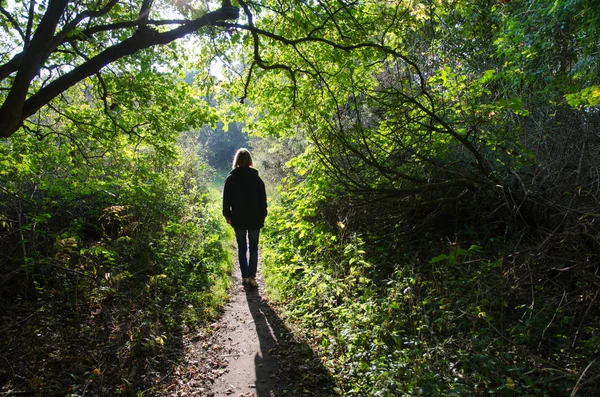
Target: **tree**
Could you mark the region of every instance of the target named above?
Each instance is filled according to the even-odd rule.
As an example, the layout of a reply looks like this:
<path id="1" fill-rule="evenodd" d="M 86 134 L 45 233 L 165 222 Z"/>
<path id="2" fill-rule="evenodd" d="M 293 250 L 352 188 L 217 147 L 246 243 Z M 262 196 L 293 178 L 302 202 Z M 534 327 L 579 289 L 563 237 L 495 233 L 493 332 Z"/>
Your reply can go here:
<path id="1" fill-rule="evenodd" d="M 167 44 L 199 30 L 229 19 L 238 19 L 238 8 L 232 6 L 230 0 L 223 0 L 218 9 L 210 11 L 208 6 L 197 9 L 184 9 L 178 10 L 189 18 L 178 20 L 172 20 L 161 17 L 169 11 L 168 4 L 145 0 L 130 2 L 110 0 L 96 2 L 57 0 L 39 3 L 31 0 L 27 8 L 25 1 L 7 8 L 0 1 L 0 11 L 3 15 L 2 26 L 10 33 L 3 37 L 5 51 L 1 56 L 0 78 L 4 95 L 0 113 L 0 137 L 10 137 L 33 115 L 71 87 L 91 76 L 96 76 L 102 85 L 103 68 L 123 58 L 150 47 Z M 171 29 L 161 30 L 169 26 L 177 26 Z M 152 19 L 156 14 L 157 20 Z"/>
<path id="2" fill-rule="evenodd" d="M 533 5 L 518 2 L 425 1 L 388 3 L 362 2 L 351 21 L 343 17 L 343 10 L 333 18 L 340 29 L 330 29 L 328 37 L 339 46 L 315 46 L 311 43 L 295 41 L 286 47 L 266 46 L 262 57 L 280 63 L 293 58 L 296 74 L 294 95 L 301 113 L 296 121 L 303 126 L 318 149 L 316 153 L 332 177 L 352 199 L 401 201 L 404 210 L 424 204 L 442 214 L 444 204 L 453 209 L 457 202 L 476 202 L 491 205 L 480 212 L 502 208 L 533 229 L 553 230 L 575 224 L 582 215 L 592 213 L 597 202 L 597 171 L 591 154 L 597 152 L 598 139 L 594 127 L 598 123 L 597 98 L 598 86 L 597 51 L 599 39 L 598 18 L 592 3 L 585 1 L 540 2 Z M 281 90 L 281 75 L 263 75 L 269 80 L 256 83 L 263 95 L 251 98 L 254 104 L 269 107 L 261 113 L 280 112 L 281 103 L 293 100 L 291 90 Z M 347 37 L 360 35 L 385 46 L 357 46 L 351 52 L 339 51 Z M 396 206 L 383 204 L 383 208 L 402 215 Z M 273 17 L 272 25 L 294 20 L 291 15 L 282 21 Z M 477 218 L 481 214 L 471 208 L 467 211 Z M 321 25 L 309 23 L 310 27 L 320 32 Z M 565 97 L 574 105 L 583 108 L 571 109 Z M 392 225 L 398 220 L 386 215 Z"/>
<path id="3" fill-rule="evenodd" d="M 494 185 L 494 159 L 485 159 L 486 141 L 491 134 L 477 134 L 473 127 L 482 119 L 483 110 L 474 105 L 484 94 L 492 75 L 478 71 L 468 74 L 468 81 L 460 82 L 457 74 L 443 68 L 447 60 L 459 64 L 453 56 L 443 49 L 451 39 L 460 41 L 440 28 L 431 29 L 431 23 L 439 17 L 427 18 L 426 12 L 449 13 L 450 6 L 432 4 L 428 7 L 423 4 L 372 1 L 356 4 L 352 11 L 340 8 L 323 17 L 328 12 L 304 7 L 289 10 L 277 9 L 270 20 L 263 18 L 255 31 L 281 31 L 286 28 L 298 37 L 283 38 L 265 35 L 248 44 L 260 50 L 260 59 L 278 67 L 286 73 L 258 73 L 251 99 L 253 103 L 263 108 L 261 114 L 282 114 L 282 104 L 296 101 L 299 112 L 286 120 L 302 125 L 318 150 L 314 152 L 322 161 L 330 175 L 352 195 L 388 197 L 393 199 L 414 198 L 437 205 L 429 196 L 451 190 L 454 200 L 464 196 L 464 192 L 483 184 Z M 449 146 L 461 155 L 461 164 L 454 169 L 442 158 Z M 276 132 L 283 129 L 271 117 L 264 123 L 257 121 L 257 129 Z M 472 14 L 489 10 L 492 5 L 461 7 Z M 257 46 L 256 40 L 262 40 L 269 44 Z M 260 66 L 255 55 L 251 65 Z M 288 87 L 282 88 L 282 83 L 288 81 Z"/>
<path id="4" fill-rule="evenodd" d="M 326 1 L 310 4 L 297 0 L 278 2 L 268 0 L 252 1 L 237 0 L 243 12 L 245 23 L 237 23 L 240 9 L 232 4 L 231 0 L 223 0 L 214 11 L 210 2 L 186 3 L 146 0 L 129 1 L 107 0 L 92 3 L 82 0 L 50 0 L 40 3 L 32 0 L 27 3 L 6 4 L 0 0 L 1 24 L 8 33 L 1 38 L 5 50 L 0 56 L 0 78 L 3 102 L 0 108 L 0 137 L 9 137 L 23 126 L 33 128 L 43 117 L 31 118 L 40 110 L 61 99 L 61 94 L 89 78 L 94 78 L 102 92 L 99 99 L 105 102 L 105 113 L 110 113 L 112 104 L 106 101 L 107 94 L 103 79 L 113 66 L 117 75 L 135 66 L 144 67 L 157 61 L 158 55 L 137 57 L 145 50 L 170 43 L 194 33 L 200 33 L 213 41 L 211 45 L 223 43 L 232 48 L 242 36 L 245 43 L 250 43 L 251 59 L 245 85 L 246 91 L 258 69 L 285 72 L 295 87 L 297 79 L 306 74 L 316 77 L 319 73 L 311 64 L 310 54 L 322 46 L 344 52 L 357 49 L 382 50 L 381 54 L 395 54 L 382 43 L 373 42 L 364 30 L 356 16 L 365 11 L 371 12 L 379 2 L 369 2 L 365 5 L 334 1 Z M 295 56 L 284 60 L 278 59 L 275 55 L 283 47 L 296 52 Z M 181 19 L 172 19 L 175 14 Z"/>

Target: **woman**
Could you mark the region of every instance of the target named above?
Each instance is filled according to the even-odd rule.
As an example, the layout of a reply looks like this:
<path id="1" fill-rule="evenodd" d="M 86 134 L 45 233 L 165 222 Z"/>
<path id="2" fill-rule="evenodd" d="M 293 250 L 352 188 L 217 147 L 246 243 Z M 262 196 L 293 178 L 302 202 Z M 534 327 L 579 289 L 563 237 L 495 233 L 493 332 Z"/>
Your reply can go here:
<path id="1" fill-rule="evenodd" d="M 267 215 L 267 204 L 265 186 L 259 175 L 258 171 L 253 168 L 253 162 L 250 153 L 247 149 L 242 148 L 236 152 L 233 162 L 232 169 L 225 181 L 223 192 L 223 213 L 228 223 L 232 225 L 235 231 L 238 248 L 238 255 L 244 285 L 257 286 L 255 279 L 257 270 L 259 234 L 260 230 L 264 225 L 264 221 Z M 249 250 L 249 259 L 246 257 Z"/>

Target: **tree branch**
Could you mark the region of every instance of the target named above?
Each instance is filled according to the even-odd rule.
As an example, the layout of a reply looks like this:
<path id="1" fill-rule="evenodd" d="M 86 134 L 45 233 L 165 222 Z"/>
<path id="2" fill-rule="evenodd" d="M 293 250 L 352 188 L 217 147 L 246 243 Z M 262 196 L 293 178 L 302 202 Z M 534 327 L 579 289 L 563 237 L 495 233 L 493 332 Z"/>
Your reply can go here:
<path id="1" fill-rule="evenodd" d="M 28 15 L 28 20 L 27 24 L 25 37 L 24 42 L 24 48 L 25 50 L 28 46 L 30 41 L 30 39 L 32 32 L 34 16 L 36 0 L 30 0 L 30 3 Z"/>
<path id="2" fill-rule="evenodd" d="M 4 80 L 8 76 L 18 70 L 21 64 L 24 55 L 24 51 L 15 55 L 11 60 L 0 66 L 0 81 Z"/>
<path id="3" fill-rule="evenodd" d="M 6 9 L 0 5 L 0 13 L 5 16 L 12 26 L 19 34 L 24 42 L 26 42 L 26 37 L 25 35 L 18 24 L 18 23 Z"/>
<path id="4" fill-rule="evenodd" d="M 235 7 L 225 7 L 204 15 L 183 25 L 166 32 L 159 32 L 147 26 L 143 29 L 139 29 L 129 38 L 108 48 L 72 70 L 53 81 L 25 100 L 31 80 L 39 68 L 48 48 L 57 43 L 53 41 L 53 33 L 59 18 L 66 5 L 67 0 L 53 0 L 37 30 L 31 45 L 20 58 L 16 56 L 10 62 L 10 66 L 1 71 L 5 73 L 16 66 L 18 70 L 17 76 L 10 92 L 0 109 L 0 137 L 8 137 L 18 130 L 26 118 L 32 115 L 53 99 L 72 86 L 86 78 L 97 73 L 105 66 L 119 59 L 147 48 L 172 42 L 206 26 L 214 26 L 217 22 L 232 19 L 237 19 L 239 15 L 239 9 Z M 104 12 L 114 1 L 98 12 Z M 36 39 L 45 35 L 46 40 Z"/>
<path id="5" fill-rule="evenodd" d="M 283 64 L 273 64 L 269 65 L 264 62 L 260 55 L 260 39 L 254 26 L 253 16 L 248 6 L 243 0 L 238 0 L 248 19 L 248 24 L 253 29 L 249 29 L 253 39 L 253 54 L 254 60 L 253 65 L 255 64 L 265 70 L 284 70 L 288 72 L 293 83 L 294 88 L 293 91 L 294 96 L 293 99 L 293 104 L 295 104 L 296 96 L 296 89 L 297 85 L 295 71 L 290 66 Z M 244 95 L 241 100 L 242 104 L 248 92 L 245 89 Z M 250 78 L 250 74 L 247 79 L 246 82 L 246 89 Z M 252 72 L 252 68 L 249 73 L 249 74 Z"/>
<path id="6" fill-rule="evenodd" d="M 88 10 L 78 15 L 69 23 L 63 28 L 59 34 L 57 34 L 50 47 L 47 51 L 48 56 L 58 48 L 62 44 L 66 41 L 66 37 L 76 28 L 79 23 L 85 19 L 92 18 L 96 18 L 106 14 L 118 3 L 118 0 L 111 0 L 101 9 L 97 11 L 90 11 Z"/>
<path id="7" fill-rule="evenodd" d="M 153 0 L 143 0 L 139 15 L 138 16 L 138 21 L 140 21 L 140 25 L 142 26 L 146 25 L 149 18 L 151 6 L 152 6 Z"/>
<path id="8" fill-rule="evenodd" d="M 25 50 L 20 67 L 14 81 L 10 91 L 0 109 L 0 137 L 9 136 L 20 127 L 24 118 L 23 113 L 23 105 L 30 85 L 33 78 L 38 71 L 44 58 L 45 51 L 52 40 L 59 20 L 63 12 L 67 5 L 67 0 L 53 0 L 49 2 L 48 7 L 29 45 Z"/>
<path id="9" fill-rule="evenodd" d="M 402 54 L 388 47 L 375 43 L 364 42 L 356 44 L 348 45 L 341 44 L 321 37 L 308 36 L 297 39 L 288 39 L 282 36 L 257 28 L 250 23 L 247 25 L 224 22 L 215 23 L 215 26 L 245 30 L 258 35 L 263 36 L 282 43 L 281 44 L 295 46 L 304 43 L 320 43 L 325 44 L 333 48 L 346 52 L 350 52 L 354 50 L 368 48 L 376 50 L 403 60 L 404 62 L 412 67 L 419 77 L 420 82 L 420 86 L 423 90 L 427 82 L 417 64 Z"/>

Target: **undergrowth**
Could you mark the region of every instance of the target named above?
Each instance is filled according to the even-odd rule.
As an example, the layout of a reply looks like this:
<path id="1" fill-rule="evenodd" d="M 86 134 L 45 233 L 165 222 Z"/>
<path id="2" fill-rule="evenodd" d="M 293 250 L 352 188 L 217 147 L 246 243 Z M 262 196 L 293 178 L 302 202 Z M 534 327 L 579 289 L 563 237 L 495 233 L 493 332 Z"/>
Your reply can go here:
<path id="1" fill-rule="evenodd" d="M 392 235 L 383 236 L 351 229 L 342 219 L 333 224 L 318 214 L 320 203 L 332 201 L 318 179 L 294 186 L 287 185 L 280 205 L 271 206 L 268 224 L 264 234 L 263 267 L 269 296 L 282 307 L 286 320 L 300 328 L 341 385 L 345 396 L 466 395 L 596 395 L 600 390 L 600 382 L 597 374 L 598 326 L 593 294 L 583 293 L 594 280 L 580 281 L 569 290 L 569 282 L 550 277 L 541 271 L 523 274 L 528 265 L 520 254 L 506 246 L 491 238 L 487 244 L 451 241 L 433 242 L 426 237 L 417 244 L 404 244 Z"/>
<path id="2" fill-rule="evenodd" d="M 36 395 L 131 395 L 148 393 L 167 381 L 183 350 L 183 337 L 187 331 L 205 325 L 227 300 L 231 269 L 231 252 L 222 242 L 232 240 L 231 232 L 220 216 L 218 196 L 205 182 L 210 179 L 211 170 L 188 150 L 164 160 L 164 155 L 151 148 L 127 149 L 91 162 L 67 161 L 69 145 L 47 138 L 44 150 L 33 153 L 18 152 L 22 137 L 16 136 L 3 147 L 2 198 L 0 209 L 1 258 L 0 303 L 0 355 L 4 363 L 0 367 L 1 391 L 6 394 L 29 393 Z"/>

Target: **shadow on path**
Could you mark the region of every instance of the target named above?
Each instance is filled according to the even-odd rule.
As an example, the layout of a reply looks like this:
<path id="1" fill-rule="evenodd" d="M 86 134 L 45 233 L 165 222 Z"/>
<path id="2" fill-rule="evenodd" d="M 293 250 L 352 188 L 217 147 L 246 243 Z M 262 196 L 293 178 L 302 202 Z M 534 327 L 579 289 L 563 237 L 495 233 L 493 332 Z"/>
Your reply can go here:
<path id="1" fill-rule="evenodd" d="M 258 288 L 245 288 L 248 306 L 254 321 L 261 350 L 255 355 L 256 381 L 256 397 L 293 396 L 308 396 L 323 397 L 333 395 L 334 382 L 326 369 L 307 344 L 296 339 L 273 309 L 261 296 Z"/>

